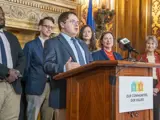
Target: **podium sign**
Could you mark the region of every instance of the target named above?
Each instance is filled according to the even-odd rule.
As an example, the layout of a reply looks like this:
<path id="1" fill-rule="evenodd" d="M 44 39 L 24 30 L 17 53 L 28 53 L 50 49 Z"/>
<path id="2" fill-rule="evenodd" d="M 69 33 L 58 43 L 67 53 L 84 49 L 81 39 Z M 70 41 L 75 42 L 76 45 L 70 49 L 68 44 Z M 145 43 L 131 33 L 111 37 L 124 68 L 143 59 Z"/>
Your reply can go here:
<path id="1" fill-rule="evenodd" d="M 153 109 L 153 77 L 134 76 L 119 76 L 119 111 L 120 113 L 134 111 L 150 109 Z"/>

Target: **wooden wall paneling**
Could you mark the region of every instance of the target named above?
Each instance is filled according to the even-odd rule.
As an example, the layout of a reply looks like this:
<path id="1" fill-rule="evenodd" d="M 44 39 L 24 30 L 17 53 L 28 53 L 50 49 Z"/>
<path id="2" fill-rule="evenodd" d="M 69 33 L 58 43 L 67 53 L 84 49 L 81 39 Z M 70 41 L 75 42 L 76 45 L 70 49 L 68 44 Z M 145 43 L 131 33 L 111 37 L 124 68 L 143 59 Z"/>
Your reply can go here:
<path id="1" fill-rule="evenodd" d="M 115 9 L 116 13 L 115 20 L 115 34 L 116 38 L 123 37 L 121 38 L 125 37 L 128 38 L 131 42 L 133 47 L 139 51 L 141 53 L 145 52 L 144 51 L 145 45 L 145 37 L 150 34 L 151 34 L 151 0 L 116 0 L 115 3 Z M 116 50 L 122 54 L 122 56 L 126 57 L 127 56 L 127 52 L 121 51 L 116 45 Z M 135 54 L 132 55 L 135 56 Z"/>
<path id="2" fill-rule="evenodd" d="M 124 37 L 125 32 L 124 25 L 124 9 L 125 11 L 124 4 L 125 0 L 115 0 L 115 13 L 116 11 L 115 20 L 115 37 L 116 39 L 120 37 Z M 122 55 L 123 57 L 125 55 L 124 52 L 119 49 L 118 45 L 117 43 L 116 50 L 116 51 L 120 52 Z"/>
<path id="3" fill-rule="evenodd" d="M 140 52 L 143 53 L 145 49 L 145 40 L 146 36 L 151 34 L 151 24 L 152 18 L 151 13 L 152 3 L 151 1 L 153 0 L 141 0 L 141 9 L 140 20 L 141 18 L 140 22 L 140 26 L 141 24 L 140 29 L 140 37 L 138 42 L 140 46 L 139 47 Z"/>
<path id="4" fill-rule="evenodd" d="M 133 33 L 132 28 L 133 24 L 132 26 L 133 22 L 132 16 L 133 12 L 133 9 L 132 4 L 133 0 L 125 0 L 125 4 L 124 2 L 125 6 L 125 8 L 124 13 L 125 11 L 124 16 L 125 19 L 123 20 L 125 20 L 124 25 L 125 32 L 124 37 L 128 38 L 130 41 L 132 37 L 132 31 Z"/>
<path id="5" fill-rule="evenodd" d="M 130 41 L 131 39 L 132 45 L 137 51 L 139 51 L 139 47 L 141 47 L 138 41 L 139 41 L 140 27 L 140 0 L 132 0 L 132 17 L 131 15 L 132 19 L 132 23 L 129 24 L 132 24 L 132 31 L 131 35 L 132 35 L 130 39 L 129 37 Z"/>

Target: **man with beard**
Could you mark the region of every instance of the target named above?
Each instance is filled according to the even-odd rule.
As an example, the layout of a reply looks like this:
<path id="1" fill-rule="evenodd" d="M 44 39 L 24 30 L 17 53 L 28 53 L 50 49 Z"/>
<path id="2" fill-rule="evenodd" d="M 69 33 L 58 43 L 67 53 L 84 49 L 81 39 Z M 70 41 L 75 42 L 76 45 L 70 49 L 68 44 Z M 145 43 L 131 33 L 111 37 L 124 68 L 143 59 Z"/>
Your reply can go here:
<path id="1" fill-rule="evenodd" d="M 20 109 L 20 104 L 21 92 L 22 92 L 20 79 L 21 79 L 24 70 L 25 64 L 25 60 L 24 55 L 17 38 L 12 34 L 6 31 L 4 31 L 5 23 L 5 16 L 3 11 L 1 7 L 0 8 L 0 120 L 18 120 Z"/>

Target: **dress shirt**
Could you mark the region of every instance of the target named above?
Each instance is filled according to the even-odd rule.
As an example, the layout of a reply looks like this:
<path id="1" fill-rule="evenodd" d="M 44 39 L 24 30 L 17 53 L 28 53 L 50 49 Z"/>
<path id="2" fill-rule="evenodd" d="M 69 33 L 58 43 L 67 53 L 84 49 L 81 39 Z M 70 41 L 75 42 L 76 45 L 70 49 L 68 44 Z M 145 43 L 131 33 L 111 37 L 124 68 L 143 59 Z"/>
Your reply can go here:
<path id="1" fill-rule="evenodd" d="M 149 56 L 147 55 L 148 62 L 151 63 L 155 63 L 155 56 Z M 153 79 L 157 79 L 156 69 L 157 68 L 153 67 L 153 72 L 152 70 L 153 74 Z"/>
<path id="2" fill-rule="evenodd" d="M 0 29 L 0 36 L 2 39 L 6 53 L 7 61 L 7 67 L 9 68 L 13 68 L 13 63 L 11 53 L 11 49 L 10 44 L 8 40 L 3 31 L 3 29 Z M 2 65 L 2 60 L 1 49 L 0 50 L 0 62 Z"/>
<path id="3" fill-rule="evenodd" d="M 39 38 L 42 44 L 42 45 L 44 49 L 44 46 L 45 40 L 41 37 L 39 35 Z"/>
<path id="4" fill-rule="evenodd" d="M 71 39 L 71 37 L 63 33 L 60 34 L 66 39 L 66 40 L 70 46 L 75 56 L 78 63 L 80 64 L 78 56 L 77 51 L 73 42 Z M 85 52 L 79 43 L 78 40 L 76 42 L 78 45 L 82 53 L 83 59 L 84 57 L 85 65 L 86 63 Z M 75 37 L 75 39 L 76 39 L 76 38 Z"/>

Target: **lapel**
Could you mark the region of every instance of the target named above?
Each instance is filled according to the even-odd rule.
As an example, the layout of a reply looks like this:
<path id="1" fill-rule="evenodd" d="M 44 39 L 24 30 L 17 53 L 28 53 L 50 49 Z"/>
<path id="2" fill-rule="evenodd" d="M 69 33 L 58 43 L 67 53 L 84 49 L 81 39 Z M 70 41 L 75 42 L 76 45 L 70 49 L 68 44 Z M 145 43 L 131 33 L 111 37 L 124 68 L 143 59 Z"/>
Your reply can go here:
<path id="1" fill-rule="evenodd" d="M 60 41 L 63 45 L 72 58 L 73 61 L 76 62 L 77 62 L 77 61 L 73 52 L 73 51 L 70 46 L 66 40 L 63 36 L 63 35 L 60 34 L 57 36 Z"/>
<path id="2" fill-rule="evenodd" d="M 147 55 L 147 54 L 146 52 L 143 56 L 142 54 L 142 58 L 143 62 L 148 62 Z"/>
<path id="3" fill-rule="evenodd" d="M 84 44 L 80 39 L 76 38 L 83 49 L 85 53 L 86 63 L 89 63 L 89 56 L 86 55 L 88 55 L 87 52 L 87 50 L 88 52 L 87 47 L 86 48 Z"/>
<path id="4" fill-rule="evenodd" d="M 119 59 L 115 52 L 113 52 L 113 53 L 115 60 L 118 60 Z"/>
<path id="5" fill-rule="evenodd" d="M 12 43 L 12 39 L 15 39 L 9 34 L 7 33 L 9 32 L 4 31 L 4 33 L 6 37 L 9 42 L 10 46 L 12 59 L 13 64 L 13 68 L 14 66 L 16 61 L 14 60 L 16 60 L 15 57 L 15 51 L 17 47 L 16 47 L 14 43 Z"/>
<path id="6" fill-rule="evenodd" d="M 104 59 L 105 60 L 109 60 L 109 59 L 104 50 L 102 49 L 101 48 L 100 52 L 102 55 Z"/>
<path id="7" fill-rule="evenodd" d="M 42 63 L 43 63 L 43 47 L 40 39 L 39 38 L 38 36 L 35 40 L 36 43 L 34 47 L 38 57 L 39 57 Z"/>

